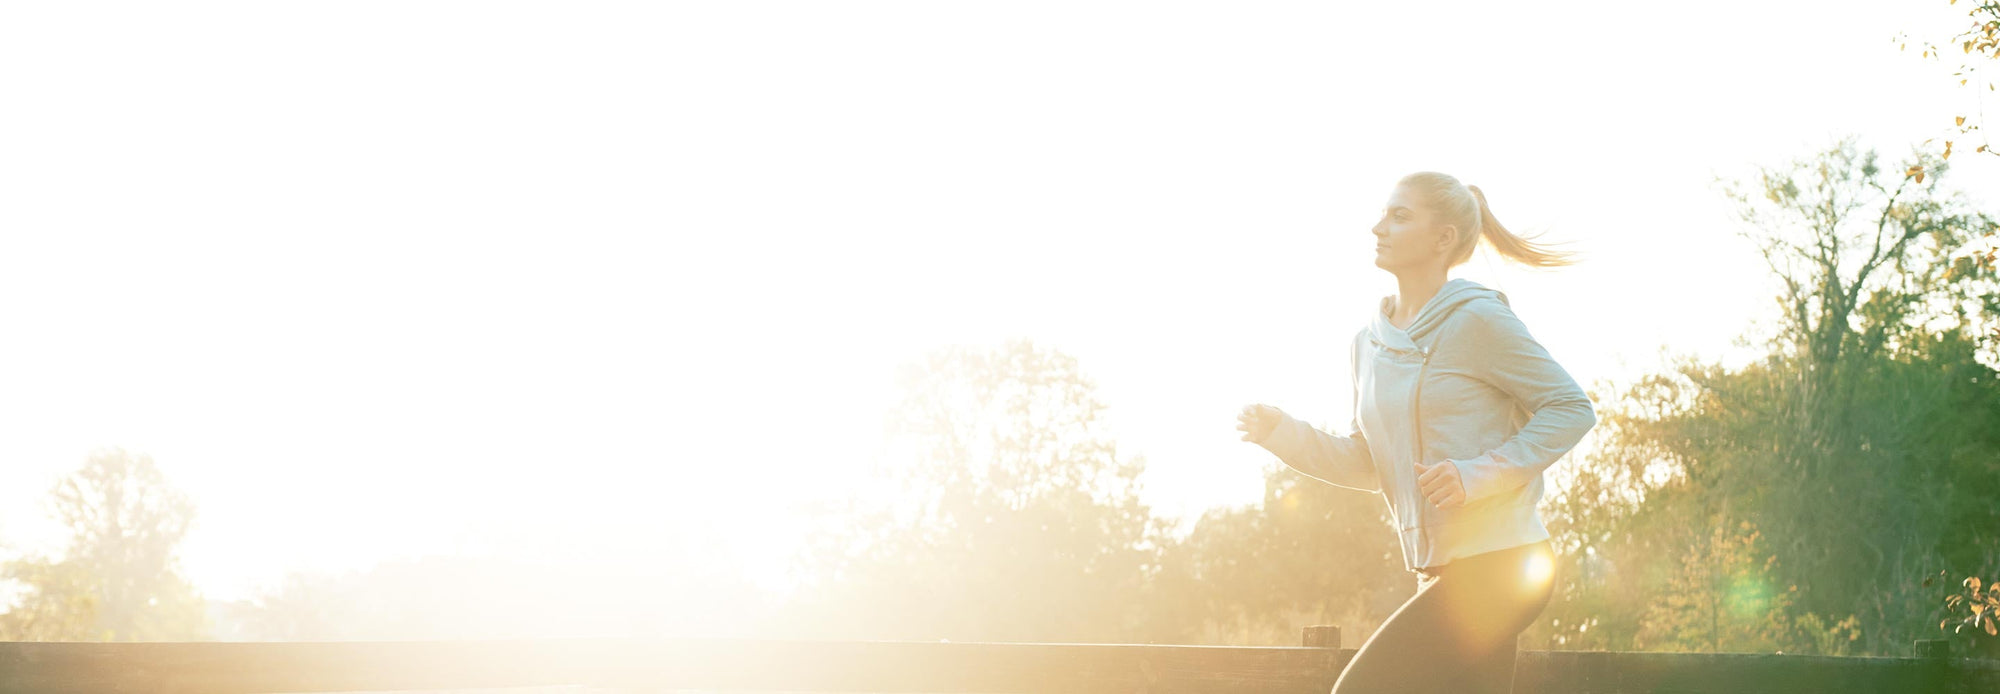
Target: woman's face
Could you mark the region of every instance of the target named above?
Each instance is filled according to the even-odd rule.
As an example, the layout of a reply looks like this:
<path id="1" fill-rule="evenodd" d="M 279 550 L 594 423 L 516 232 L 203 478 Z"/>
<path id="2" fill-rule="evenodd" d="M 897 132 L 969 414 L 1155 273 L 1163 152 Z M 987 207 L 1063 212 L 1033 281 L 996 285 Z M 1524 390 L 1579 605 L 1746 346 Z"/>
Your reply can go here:
<path id="1" fill-rule="evenodd" d="M 1412 189 L 1399 185 L 1395 189 L 1383 211 L 1381 218 L 1372 230 L 1376 241 L 1375 265 L 1394 272 L 1440 264 L 1455 231 L 1451 226 L 1435 225 L 1434 213 L 1425 206 Z"/>

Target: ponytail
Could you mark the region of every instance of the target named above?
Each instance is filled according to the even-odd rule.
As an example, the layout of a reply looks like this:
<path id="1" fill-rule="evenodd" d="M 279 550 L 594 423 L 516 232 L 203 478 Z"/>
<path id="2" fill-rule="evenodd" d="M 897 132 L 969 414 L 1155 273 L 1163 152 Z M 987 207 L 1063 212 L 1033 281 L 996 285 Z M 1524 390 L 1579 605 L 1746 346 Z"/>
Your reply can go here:
<path id="1" fill-rule="evenodd" d="M 1537 240 L 1520 237 L 1507 230 L 1492 213 L 1481 190 L 1476 186 L 1465 185 L 1452 176 L 1435 172 L 1417 172 L 1404 177 L 1398 185 L 1408 186 L 1420 192 L 1442 224 L 1449 224 L 1462 231 L 1471 231 L 1460 235 L 1450 252 L 1450 267 L 1462 264 L 1471 258 L 1479 239 L 1484 238 L 1492 248 L 1504 257 L 1529 267 L 1554 267 L 1574 264 L 1576 260 L 1573 252 L 1557 250 Z"/>
<path id="2" fill-rule="evenodd" d="M 1505 228 L 1493 214 L 1481 190 L 1475 185 L 1465 185 L 1475 199 L 1479 214 L 1477 228 L 1489 245 L 1502 255 L 1522 264 L 1534 267 L 1554 267 L 1574 264 L 1576 260 L 1573 252 L 1556 250 L 1544 244 L 1517 236 Z"/>

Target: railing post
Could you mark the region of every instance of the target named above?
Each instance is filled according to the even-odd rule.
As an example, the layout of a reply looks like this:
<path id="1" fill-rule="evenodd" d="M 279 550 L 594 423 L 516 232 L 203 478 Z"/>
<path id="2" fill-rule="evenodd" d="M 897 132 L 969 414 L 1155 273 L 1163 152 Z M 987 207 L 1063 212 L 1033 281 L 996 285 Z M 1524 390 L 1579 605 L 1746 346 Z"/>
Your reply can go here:
<path id="1" fill-rule="evenodd" d="M 1341 647 L 1341 634 L 1339 626 L 1327 625 L 1316 625 L 1303 628 L 1303 646 L 1310 647 L 1332 648 L 1337 649 Z"/>
<path id="2" fill-rule="evenodd" d="M 1951 641 L 1944 639 L 1917 639 L 1914 644 L 1914 653 L 1921 663 L 1918 667 L 1918 679 L 1924 691 L 1954 691 L 1950 686 L 1953 679 L 1951 669 Z"/>

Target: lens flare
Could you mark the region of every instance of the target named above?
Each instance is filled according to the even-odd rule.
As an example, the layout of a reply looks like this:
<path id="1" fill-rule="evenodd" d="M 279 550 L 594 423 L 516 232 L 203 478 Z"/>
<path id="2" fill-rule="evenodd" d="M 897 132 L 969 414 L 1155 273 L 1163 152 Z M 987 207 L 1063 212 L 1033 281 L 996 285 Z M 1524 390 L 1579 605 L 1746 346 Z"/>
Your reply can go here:
<path id="1" fill-rule="evenodd" d="M 1535 553 L 1527 557 L 1525 564 L 1525 578 L 1529 585 L 1539 587 L 1545 585 L 1552 580 L 1554 571 L 1553 560 L 1546 554 Z"/>
<path id="2" fill-rule="evenodd" d="M 1770 601 L 1772 589 L 1769 584 L 1748 576 L 1740 576 L 1732 581 L 1725 598 L 1725 603 L 1733 613 L 1741 617 L 1750 618 L 1765 612 Z"/>

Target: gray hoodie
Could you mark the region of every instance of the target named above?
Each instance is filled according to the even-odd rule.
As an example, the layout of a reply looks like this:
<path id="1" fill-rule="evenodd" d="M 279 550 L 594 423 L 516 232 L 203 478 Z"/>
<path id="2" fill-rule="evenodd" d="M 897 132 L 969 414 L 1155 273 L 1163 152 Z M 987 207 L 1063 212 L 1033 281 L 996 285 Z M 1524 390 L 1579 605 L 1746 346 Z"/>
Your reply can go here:
<path id="1" fill-rule="evenodd" d="M 1543 471 L 1573 447 L 1597 420 L 1590 398 L 1531 336 L 1502 293 L 1462 278 L 1449 280 L 1421 309 L 1407 330 L 1395 328 L 1387 318 L 1395 297 L 1385 295 L 1369 326 L 1356 334 L 1350 347 L 1355 414 L 1347 436 L 1329 434 L 1286 414 L 1260 444 L 1298 472 L 1338 486 L 1383 494 L 1398 530 L 1406 569 L 1434 568 L 1461 557 L 1523 545 L 1551 537 L 1536 510 L 1544 490 Z M 1460 474 L 1467 500 L 1462 505 L 1443 509 L 1429 502 L 1418 486 L 1414 461 L 1420 457 L 1429 464 L 1450 460 Z"/>

